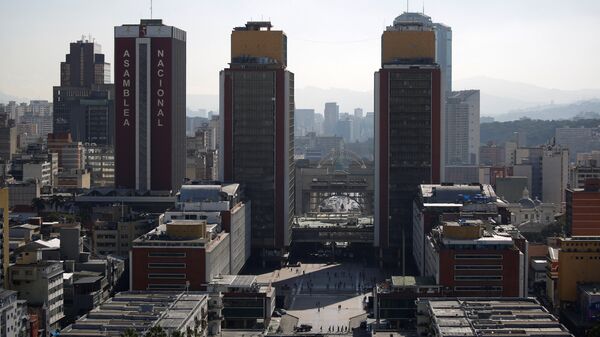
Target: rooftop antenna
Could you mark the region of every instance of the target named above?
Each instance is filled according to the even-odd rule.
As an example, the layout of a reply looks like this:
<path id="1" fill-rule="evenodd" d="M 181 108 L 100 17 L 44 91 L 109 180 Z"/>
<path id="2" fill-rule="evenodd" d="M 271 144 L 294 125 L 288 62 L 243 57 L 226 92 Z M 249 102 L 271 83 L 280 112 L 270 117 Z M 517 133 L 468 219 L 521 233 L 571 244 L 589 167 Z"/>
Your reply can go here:
<path id="1" fill-rule="evenodd" d="M 150 0 L 150 19 L 153 19 L 153 2 L 154 1 Z"/>
<path id="2" fill-rule="evenodd" d="M 407 0 L 407 8 L 406 12 L 409 12 L 409 0 Z"/>
<path id="3" fill-rule="evenodd" d="M 425 15 L 425 0 L 423 0 L 423 3 L 422 14 Z"/>

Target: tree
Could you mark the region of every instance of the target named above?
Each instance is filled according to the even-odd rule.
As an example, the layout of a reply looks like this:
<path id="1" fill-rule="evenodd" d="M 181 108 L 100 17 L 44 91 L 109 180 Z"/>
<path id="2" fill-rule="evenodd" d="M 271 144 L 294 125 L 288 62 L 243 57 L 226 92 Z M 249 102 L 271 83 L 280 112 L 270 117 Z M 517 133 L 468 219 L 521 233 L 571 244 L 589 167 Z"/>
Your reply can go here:
<path id="1" fill-rule="evenodd" d="M 178 331 L 173 331 L 170 336 L 171 337 L 185 337 L 184 334 Z"/>
<path id="2" fill-rule="evenodd" d="M 590 329 L 586 331 L 586 337 L 600 337 L 600 324 L 599 324 L 597 325 L 596 325 Z"/>
<path id="3" fill-rule="evenodd" d="M 119 336 L 124 337 L 139 337 L 137 331 L 132 328 L 128 328 Z"/>
<path id="4" fill-rule="evenodd" d="M 167 334 L 162 327 L 158 326 L 152 326 L 145 335 L 144 337 L 168 337 Z"/>
<path id="5" fill-rule="evenodd" d="M 35 198 L 32 200 L 31 207 L 34 208 L 38 213 L 43 210 L 44 210 L 45 206 L 45 203 L 43 199 L 39 198 Z"/>

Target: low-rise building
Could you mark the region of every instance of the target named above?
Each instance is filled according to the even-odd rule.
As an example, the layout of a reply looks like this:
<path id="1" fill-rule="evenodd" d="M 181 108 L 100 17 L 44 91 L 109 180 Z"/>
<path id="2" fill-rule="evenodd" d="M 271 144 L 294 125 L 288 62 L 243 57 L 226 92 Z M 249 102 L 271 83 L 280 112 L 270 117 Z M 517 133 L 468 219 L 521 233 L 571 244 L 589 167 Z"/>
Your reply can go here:
<path id="1" fill-rule="evenodd" d="M 129 254 L 130 268 L 130 290 L 204 290 L 207 283 L 219 274 L 229 274 L 230 268 L 230 238 L 229 233 L 224 232 L 218 224 L 208 224 L 206 220 L 172 220 L 135 239 Z"/>
<path id="2" fill-rule="evenodd" d="M 61 331 L 59 336 L 66 337 L 120 337 L 128 329 L 133 329 L 138 335 L 143 336 L 151 327 L 156 326 L 162 327 L 167 336 L 171 336 L 175 331 L 184 334 L 190 329 L 197 336 L 207 336 L 208 297 L 207 293 L 193 292 L 173 292 L 131 291 L 119 293 L 85 315 Z"/>
<path id="3" fill-rule="evenodd" d="M 36 308 L 40 308 L 43 315 L 41 318 L 43 328 L 55 330 L 60 326 L 60 322 L 64 315 L 63 288 L 63 267 L 60 261 L 43 261 L 41 251 L 30 252 L 26 251 L 19 254 L 16 260 L 16 264 L 10 266 L 9 271 L 9 289 L 18 291 L 18 295 L 19 299 L 27 300 L 28 306 Z"/>
<path id="4" fill-rule="evenodd" d="M 446 222 L 434 229 L 427 237 L 424 262 L 424 276 L 430 276 L 434 278 L 437 284 L 442 285 L 446 293 L 451 296 L 477 296 L 516 297 L 526 295 L 528 287 L 527 282 L 528 272 L 527 249 L 527 242 L 512 225 L 497 225 L 493 221 L 471 220 L 462 219 L 456 222 Z"/>
<path id="5" fill-rule="evenodd" d="M 137 218 L 125 218 L 120 221 L 97 221 L 94 225 L 94 230 L 92 235 L 93 239 L 93 252 L 101 256 L 114 255 L 123 257 L 127 257 L 131 248 L 132 242 L 137 238 L 155 228 L 158 222 L 157 217 L 151 218 L 141 216 Z"/>
<path id="6" fill-rule="evenodd" d="M 211 334 L 218 334 L 221 327 L 224 329 L 263 330 L 268 326 L 275 307 L 276 294 L 275 289 L 271 284 L 262 284 L 257 282 L 256 276 L 250 275 L 217 275 L 208 285 L 208 291 L 210 295 L 211 303 L 217 303 L 210 306 L 211 313 L 209 316 L 209 322 L 218 321 L 220 326 L 209 324 Z M 222 320 L 217 318 L 222 317 Z"/>
<path id="7" fill-rule="evenodd" d="M 417 301 L 417 331 L 420 336 L 443 337 L 462 337 L 523 336 L 564 337 L 573 337 L 569 330 L 562 325 L 555 316 L 550 313 L 536 300 L 532 298 L 500 298 L 487 297 L 483 298 L 433 298 L 421 299 Z"/>
<path id="8" fill-rule="evenodd" d="M 437 284 L 434 278 L 430 277 L 408 276 L 392 276 L 391 278 L 376 285 L 373 290 L 373 311 L 376 322 L 376 330 L 379 331 L 385 330 L 394 331 L 405 329 L 412 326 L 416 317 L 416 299 L 424 297 L 439 297 L 444 295 L 444 287 Z"/>
<path id="9" fill-rule="evenodd" d="M 19 322 L 19 309 L 17 296 L 17 292 L 0 288 L 0 335 L 7 337 L 20 337 L 24 322 Z"/>
<path id="10" fill-rule="evenodd" d="M 600 179 L 587 179 L 583 189 L 578 189 L 572 188 L 566 190 L 566 219 L 568 227 L 571 229 L 571 235 L 576 236 L 600 236 Z"/>

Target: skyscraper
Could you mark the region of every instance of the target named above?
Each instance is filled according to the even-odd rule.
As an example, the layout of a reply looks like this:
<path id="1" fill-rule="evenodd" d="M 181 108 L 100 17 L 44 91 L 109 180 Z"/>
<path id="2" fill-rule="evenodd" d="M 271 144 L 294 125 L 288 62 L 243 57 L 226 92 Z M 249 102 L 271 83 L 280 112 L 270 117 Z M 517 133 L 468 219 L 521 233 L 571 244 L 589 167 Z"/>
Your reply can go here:
<path id="1" fill-rule="evenodd" d="M 446 163 L 452 165 L 479 165 L 480 127 L 480 94 L 479 90 L 465 90 L 463 91 L 449 92 L 447 97 L 446 106 L 446 130 L 445 134 L 446 142 Z"/>
<path id="2" fill-rule="evenodd" d="M 246 196 L 251 200 L 252 224 L 252 244 L 255 249 L 260 249 L 264 256 L 277 256 L 290 244 L 292 219 L 294 212 L 294 178 L 295 174 L 294 155 L 294 74 L 287 70 L 287 38 L 284 32 L 272 30 L 271 22 L 249 22 L 243 27 L 234 28 L 231 37 L 231 65 L 220 73 L 221 134 L 220 149 L 220 176 L 226 181 L 244 184 Z"/>
<path id="3" fill-rule="evenodd" d="M 435 34 L 431 25 L 415 20 L 405 20 L 405 16 L 412 13 L 405 13 L 396 19 L 393 25 L 388 27 L 382 36 L 382 67 L 375 75 L 375 244 L 382 249 L 382 257 L 398 262 L 403 244 L 410 257 L 411 239 L 412 223 L 412 206 L 419 184 L 440 182 L 441 165 L 441 79 L 439 66 L 435 62 Z M 392 253 L 396 249 L 397 255 Z"/>
<path id="4" fill-rule="evenodd" d="M 185 124 L 186 102 L 186 32 L 175 27 L 163 25 L 162 20 L 141 20 L 140 24 L 129 24 L 115 27 L 115 81 L 116 101 L 115 144 L 115 184 L 117 188 L 127 188 L 139 190 L 178 190 L 182 183 L 185 175 Z"/>
<path id="5" fill-rule="evenodd" d="M 74 141 L 78 141 L 106 145 L 112 145 L 114 128 L 113 109 L 114 101 L 114 87 L 110 82 L 110 64 L 105 61 L 105 57 L 102 53 L 100 45 L 92 41 L 82 39 L 70 44 L 70 51 L 60 66 L 61 79 L 60 86 L 53 87 L 53 133 L 71 133 Z"/>
<path id="6" fill-rule="evenodd" d="M 325 102 L 323 131 L 325 136 L 333 136 L 337 134 L 337 126 L 339 119 L 339 105 L 335 102 L 330 102 L 326 103 Z"/>

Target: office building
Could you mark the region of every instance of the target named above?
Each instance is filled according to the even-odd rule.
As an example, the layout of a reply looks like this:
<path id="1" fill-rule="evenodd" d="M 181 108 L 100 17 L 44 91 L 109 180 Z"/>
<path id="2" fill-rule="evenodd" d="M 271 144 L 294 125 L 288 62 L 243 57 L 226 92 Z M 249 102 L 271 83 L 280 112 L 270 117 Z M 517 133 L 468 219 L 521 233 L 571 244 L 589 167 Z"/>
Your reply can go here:
<path id="1" fill-rule="evenodd" d="M 425 298 L 417 301 L 417 332 L 419 336 L 446 337 L 505 336 L 573 337 L 569 330 L 562 325 L 556 317 L 552 314 L 534 298 L 514 298 L 510 299 L 485 296 L 478 298 Z"/>
<path id="2" fill-rule="evenodd" d="M 84 167 L 90 174 L 90 185 L 92 188 L 101 187 L 114 187 L 115 177 L 114 167 L 115 163 L 114 158 L 114 151 L 112 147 L 100 145 L 93 143 L 84 144 L 85 163 Z"/>
<path id="3" fill-rule="evenodd" d="M 600 237 L 596 236 L 572 236 L 574 237 L 559 238 L 557 244 L 557 251 L 553 254 L 548 254 L 548 264 L 557 267 L 550 270 L 557 271 L 555 282 L 553 282 L 551 273 L 548 273 L 548 284 L 547 288 L 549 297 L 554 307 L 563 309 L 572 305 L 577 301 L 578 295 L 577 284 L 583 284 L 600 283 L 600 260 L 598 257 L 598 249 L 600 249 Z M 557 264 L 553 259 L 557 260 Z"/>
<path id="4" fill-rule="evenodd" d="M 503 212 L 504 203 L 498 199 L 491 185 L 487 184 L 459 184 L 446 183 L 442 184 L 422 184 L 412 206 L 413 216 L 413 226 L 412 235 L 413 249 L 412 253 L 419 275 L 425 275 L 425 249 L 428 241 L 427 237 L 433 228 L 440 226 L 446 220 L 456 220 L 462 216 L 472 219 L 479 219 L 498 218 L 499 214 Z M 505 223 L 509 220 L 505 214 Z"/>
<path id="5" fill-rule="evenodd" d="M 553 203 L 556 207 L 557 212 L 561 212 L 564 211 L 565 198 L 565 193 L 569 180 L 569 151 L 559 146 L 552 146 L 545 150 L 542 160 L 542 196 L 541 200 L 547 203 Z"/>
<path id="6" fill-rule="evenodd" d="M 11 265 L 8 272 L 9 282 L 9 289 L 18 291 L 19 299 L 27 300 L 28 306 L 38 309 L 42 314 L 42 326 L 53 331 L 60 326 L 60 322 L 64 316 L 63 285 L 63 267 L 61 261 L 42 260 L 42 252 L 39 250 L 31 252 L 23 252 L 18 255 L 16 259 L 16 264 Z"/>
<path id="7" fill-rule="evenodd" d="M 404 20 L 408 12 L 397 18 L 382 34 L 382 67 L 375 75 L 375 245 L 383 249 L 392 248 L 397 252 L 381 256 L 395 263 L 402 261 L 400 255 L 403 245 L 409 256 L 411 251 L 412 223 L 412 203 L 417 193 L 419 184 L 428 183 L 436 183 L 440 181 L 443 158 L 442 148 L 441 91 L 440 67 L 435 63 L 435 33 L 429 25 L 413 20 Z"/>
<path id="8" fill-rule="evenodd" d="M 316 132 L 315 121 L 315 109 L 295 109 L 295 114 L 294 118 L 295 126 L 294 124 L 295 129 L 294 133 L 295 137 L 306 136 L 310 132 Z"/>
<path id="9" fill-rule="evenodd" d="M 335 102 L 329 102 L 325 104 L 324 112 L 323 131 L 323 136 L 334 136 L 338 135 L 337 132 L 337 124 L 339 120 L 339 105 Z"/>
<path id="10" fill-rule="evenodd" d="M 134 240 L 130 252 L 130 290 L 175 290 L 182 291 L 187 289 L 195 291 L 205 289 L 205 285 L 215 276 L 221 274 L 229 274 L 230 268 L 230 238 L 229 234 L 221 230 L 218 224 L 208 224 L 206 220 L 171 220 Z"/>
<path id="11" fill-rule="evenodd" d="M 432 230 L 430 235 L 426 237 L 423 276 L 433 277 L 437 284 L 444 286 L 452 296 L 461 296 L 465 297 L 478 296 L 513 297 L 521 297 L 527 295 L 527 274 L 528 270 L 527 251 L 527 242 L 514 227 L 509 225 L 501 226 L 493 221 L 487 220 L 458 219 L 458 221 L 447 221 Z"/>
<path id="12" fill-rule="evenodd" d="M 2 263 L 2 267 L 0 271 L 0 283 L 4 288 L 8 288 L 8 270 L 10 263 L 10 238 L 9 215 L 9 189 L 5 187 L 0 188 L 0 207 L 2 214 L 2 220 L 0 223 L 1 227 L 0 235 L 1 233 L 0 248 L 0 258 Z"/>
<path id="13" fill-rule="evenodd" d="M 248 22 L 245 26 L 235 28 L 231 35 L 231 60 L 230 67 L 221 71 L 220 75 L 221 125 L 221 137 L 219 153 L 220 177 L 223 181 L 239 183 L 245 186 L 245 195 L 252 203 L 252 243 L 255 248 L 262 251 L 264 260 L 270 257 L 279 260 L 284 249 L 289 246 L 291 238 L 291 229 L 294 211 L 294 178 L 295 174 L 294 153 L 294 74 L 287 70 L 287 38 L 283 31 L 272 30 L 271 22 Z"/>
<path id="14" fill-rule="evenodd" d="M 186 32 L 175 27 L 164 25 L 161 20 L 141 20 L 140 24 L 128 24 L 115 27 L 115 130 L 115 187 L 142 190 L 150 190 L 177 191 L 182 184 L 185 174 L 186 70 Z"/>
<path id="15" fill-rule="evenodd" d="M 570 235 L 577 236 L 600 236 L 600 180 L 596 179 L 587 179 L 584 188 L 572 188 L 566 189 L 566 222 L 571 231 Z"/>
<path id="16" fill-rule="evenodd" d="M 446 164 L 457 165 L 479 165 L 480 129 L 480 94 L 479 90 L 465 90 L 463 91 L 450 92 L 446 101 Z"/>
<path id="17" fill-rule="evenodd" d="M 105 56 L 101 50 L 101 46 L 94 41 L 83 39 L 70 44 L 70 50 L 60 66 L 60 86 L 53 87 L 53 122 L 52 133 L 70 133 L 76 142 L 92 142 L 107 145 L 112 145 L 114 129 L 114 87 L 110 82 L 110 64 L 106 62 Z M 49 131 L 46 127 L 42 127 L 42 132 Z"/>
<path id="18" fill-rule="evenodd" d="M 4 113 L 0 113 L 0 159 L 7 162 L 11 161 L 13 156 L 17 151 L 17 128 L 15 125 L 14 120 L 8 119 L 8 114 Z"/>

